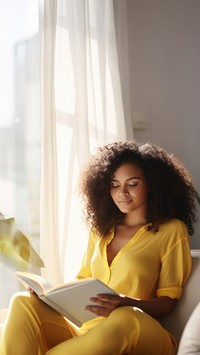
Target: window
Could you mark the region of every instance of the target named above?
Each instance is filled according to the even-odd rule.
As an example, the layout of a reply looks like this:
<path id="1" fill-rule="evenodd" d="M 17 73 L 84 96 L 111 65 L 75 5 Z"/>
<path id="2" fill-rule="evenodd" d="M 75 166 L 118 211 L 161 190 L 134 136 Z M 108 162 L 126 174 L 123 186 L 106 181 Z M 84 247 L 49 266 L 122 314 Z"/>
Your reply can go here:
<path id="1" fill-rule="evenodd" d="M 6 215 L 15 217 L 17 227 L 27 235 L 34 247 L 38 250 L 39 246 L 39 200 L 40 178 L 40 124 L 41 120 L 40 105 L 40 76 L 39 53 L 39 36 L 38 3 L 36 0 L 9 0 L 0 2 L 0 92 L 0 212 Z M 0 286 L 4 291 L 0 299 L 0 308 L 7 306 L 10 296 L 16 289 L 18 285 L 14 279 L 8 275 L 8 270 L 13 269 L 13 265 L 7 264 L 1 257 L 0 262 Z"/>

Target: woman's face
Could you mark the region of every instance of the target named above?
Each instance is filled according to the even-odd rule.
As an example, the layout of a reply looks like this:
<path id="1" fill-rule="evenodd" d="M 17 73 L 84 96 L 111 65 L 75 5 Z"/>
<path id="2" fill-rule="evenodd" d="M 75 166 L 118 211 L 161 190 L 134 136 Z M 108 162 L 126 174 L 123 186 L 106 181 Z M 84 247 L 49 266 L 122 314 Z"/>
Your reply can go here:
<path id="1" fill-rule="evenodd" d="M 148 193 L 148 186 L 147 181 L 143 173 L 142 169 L 135 164 L 130 162 L 126 162 L 128 163 L 124 163 L 115 171 L 114 176 L 111 182 L 110 194 L 114 202 L 121 212 L 125 213 L 140 212 L 146 216 L 146 209 Z"/>

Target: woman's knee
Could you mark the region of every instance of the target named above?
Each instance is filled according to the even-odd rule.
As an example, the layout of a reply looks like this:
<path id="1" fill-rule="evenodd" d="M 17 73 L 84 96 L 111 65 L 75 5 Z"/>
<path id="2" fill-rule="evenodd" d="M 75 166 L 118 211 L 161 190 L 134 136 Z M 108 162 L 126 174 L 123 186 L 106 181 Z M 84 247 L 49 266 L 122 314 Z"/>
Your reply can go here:
<path id="1" fill-rule="evenodd" d="M 159 323 L 159 322 L 146 313 L 141 310 L 137 308 L 131 307 L 121 307 L 113 311 L 109 317 L 113 324 L 110 323 L 110 329 L 114 325 L 113 329 L 122 338 L 127 345 L 128 353 L 141 354 L 160 354 L 165 355 L 174 354 L 175 352 L 176 345 L 173 338 Z"/>
<path id="2" fill-rule="evenodd" d="M 10 309 L 12 309 L 21 308 L 23 304 L 30 300 L 30 294 L 27 292 L 18 292 L 14 294 L 11 299 L 10 304 Z"/>
<path id="3" fill-rule="evenodd" d="M 31 294 L 28 292 L 18 292 L 12 296 L 10 303 L 8 315 L 8 319 L 12 320 L 16 318 L 17 316 L 18 321 L 22 320 L 22 323 L 24 319 L 27 319 L 33 316 L 37 318 L 37 315 L 39 312 L 41 302 L 36 295 Z"/>
<path id="4" fill-rule="evenodd" d="M 119 307 L 113 311 L 107 319 L 107 326 L 114 336 L 120 335 L 122 337 L 128 338 L 129 340 L 133 337 L 137 340 L 140 332 L 140 322 L 139 318 L 142 311 L 139 309 L 131 307 Z"/>
<path id="5" fill-rule="evenodd" d="M 137 322 L 138 324 L 138 319 L 140 319 L 143 313 L 139 308 L 133 307 L 120 307 L 118 308 L 117 308 L 111 313 L 109 317 L 115 322 L 120 324 L 123 326 L 127 327 L 127 323 L 132 322 Z"/>

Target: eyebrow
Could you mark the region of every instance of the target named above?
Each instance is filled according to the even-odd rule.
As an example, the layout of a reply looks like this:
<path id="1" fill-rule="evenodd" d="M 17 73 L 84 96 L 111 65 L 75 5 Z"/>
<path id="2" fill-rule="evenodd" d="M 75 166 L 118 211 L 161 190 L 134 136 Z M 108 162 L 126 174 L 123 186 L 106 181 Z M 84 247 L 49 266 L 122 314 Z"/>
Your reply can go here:
<path id="1" fill-rule="evenodd" d="M 136 179 L 141 180 L 141 177 L 136 177 L 138 176 L 134 177 L 131 177 L 126 180 L 127 181 L 133 180 Z M 118 182 L 120 180 L 118 180 L 114 178 L 111 180 L 114 181 Z"/>

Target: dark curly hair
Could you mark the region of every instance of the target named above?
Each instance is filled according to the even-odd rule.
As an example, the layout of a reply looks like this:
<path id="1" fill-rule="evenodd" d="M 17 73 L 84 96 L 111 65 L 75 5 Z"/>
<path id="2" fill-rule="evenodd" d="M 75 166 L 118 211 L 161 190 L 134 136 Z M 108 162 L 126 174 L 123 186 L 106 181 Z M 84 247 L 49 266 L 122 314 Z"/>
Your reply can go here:
<path id="1" fill-rule="evenodd" d="M 126 162 L 132 162 L 141 168 L 147 180 L 149 188 L 149 192 L 147 204 L 147 212 L 146 219 L 147 223 L 151 223 L 151 228 L 155 233 L 158 229 L 160 224 L 169 219 L 176 218 L 183 221 L 187 227 L 190 235 L 195 231 L 193 225 L 196 220 L 195 215 L 196 208 L 195 201 L 197 194 L 192 182 L 191 175 L 179 160 L 172 154 L 160 147 L 150 143 L 142 144 L 135 141 L 128 141 L 126 142 L 117 142 L 98 148 L 95 154 L 91 156 L 88 163 L 83 170 L 80 176 L 80 192 L 85 203 L 84 214 L 87 222 L 91 227 L 96 229 L 97 233 L 101 236 L 107 236 L 112 228 L 118 224 L 122 219 L 124 215 L 115 205 L 110 195 L 110 191 L 111 181 L 116 170 L 120 165 Z"/>

